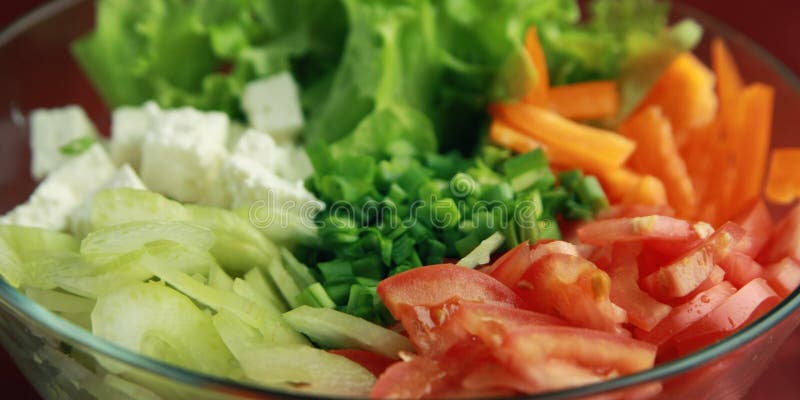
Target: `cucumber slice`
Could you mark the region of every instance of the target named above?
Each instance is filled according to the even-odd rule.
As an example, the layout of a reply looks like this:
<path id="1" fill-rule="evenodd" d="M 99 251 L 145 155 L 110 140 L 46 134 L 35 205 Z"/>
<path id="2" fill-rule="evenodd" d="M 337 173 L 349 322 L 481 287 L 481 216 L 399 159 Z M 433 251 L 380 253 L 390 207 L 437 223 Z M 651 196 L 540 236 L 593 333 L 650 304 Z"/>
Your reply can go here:
<path id="1" fill-rule="evenodd" d="M 302 306 L 283 314 L 284 318 L 293 328 L 306 335 L 314 342 L 323 347 L 332 348 L 356 348 L 374 352 L 393 359 L 399 359 L 398 355 L 401 351 L 413 352 L 414 348 L 411 342 L 405 337 L 398 333 L 354 316 L 328 308 L 317 308 L 306 306 Z"/>
<path id="2" fill-rule="evenodd" d="M 239 278 L 235 278 L 233 284 L 233 292 L 242 297 L 255 303 L 267 308 L 274 308 L 280 311 L 286 311 L 287 309 L 285 303 L 279 299 L 270 299 L 257 292 L 249 283 L 244 280 Z M 274 303 L 273 301 L 278 301 L 278 303 Z"/>
<path id="3" fill-rule="evenodd" d="M 149 356 L 194 370 L 217 375 L 226 375 L 234 364 L 233 357 L 215 330 L 210 318 L 185 296 L 159 283 L 142 283 L 128 286 L 98 298 L 97 303 L 91 315 L 93 334 L 137 352 L 146 351 Z"/>
<path id="4" fill-rule="evenodd" d="M 90 313 L 94 307 L 96 301 L 82 297 L 56 291 L 30 288 L 25 290 L 25 295 L 32 300 L 51 311 L 55 312 L 76 313 Z"/>
<path id="5" fill-rule="evenodd" d="M 263 236 L 251 225 L 230 211 L 218 208 L 194 205 L 187 205 L 185 209 L 189 210 L 191 222 L 211 230 L 217 238 L 210 252 L 216 257 L 222 267 L 229 271 L 243 273 L 257 266 L 265 267 L 274 258 L 279 257 L 278 248 L 271 242 Z"/>
<path id="6" fill-rule="evenodd" d="M 77 251 L 79 247 L 80 243 L 76 238 L 68 234 L 51 230 L 39 228 L 8 225 L 0 225 L 0 239 L 4 240 L 7 247 L 14 251 L 19 257 L 21 262 L 28 262 L 27 254 L 46 251 Z"/>
<path id="7" fill-rule="evenodd" d="M 254 328 L 244 322 L 234 314 L 226 310 L 220 310 L 217 314 L 212 317 L 212 321 L 220 336 L 233 355 L 238 359 L 245 353 L 254 347 L 275 345 L 277 343 L 271 343 Z"/>
<path id="8" fill-rule="evenodd" d="M 305 288 L 301 293 L 298 299 L 299 302 L 303 305 L 320 308 L 335 308 L 336 306 L 335 302 L 330 297 L 321 283 L 317 282 Z"/>
<path id="9" fill-rule="evenodd" d="M 290 274 L 300 289 L 304 289 L 310 285 L 317 282 L 317 280 L 313 275 L 308 267 L 302 263 L 293 255 L 291 251 L 286 248 L 281 248 L 280 251 L 282 260 L 287 272 Z"/>
<path id="10" fill-rule="evenodd" d="M 233 279 L 218 265 L 211 267 L 209 272 L 208 285 L 216 289 L 226 291 L 233 291 Z"/>
<path id="11" fill-rule="evenodd" d="M 233 210 L 239 217 L 256 228 L 259 232 L 267 238 L 281 245 L 290 247 L 298 243 L 313 245 L 318 243 L 318 238 L 317 229 L 314 223 L 313 217 L 305 216 L 300 212 L 295 212 L 287 211 L 278 207 L 270 207 L 265 204 L 261 206 L 256 205 L 239 207 Z"/>
<path id="12" fill-rule="evenodd" d="M 287 271 L 282 263 L 278 260 L 273 260 L 267 267 L 267 272 L 274 283 L 280 292 L 284 300 L 288 303 L 291 308 L 294 308 L 300 305 L 298 299 L 302 289 L 297 284 L 292 277 Z"/>
<path id="13" fill-rule="evenodd" d="M 150 191 L 126 188 L 115 188 L 98 191 L 93 198 L 91 208 L 91 230 L 99 229 L 133 222 L 156 221 L 183 221 L 188 219 L 188 213 L 181 203 L 171 200 L 160 194 Z"/>
<path id="14" fill-rule="evenodd" d="M 265 277 L 259 268 L 254 268 L 244 275 L 244 279 L 250 286 L 254 290 L 262 296 L 266 297 L 272 304 L 281 304 L 284 310 L 288 309 L 281 296 L 278 290 L 275 286 L 273 282 Z"/>
<path id="15" fill-rule="evenodd" d="M 0 276 L 13 287 L 19 287 L 23 279 L 23 271 L 21 265 L 22 263 L 20 258 L 14 249 L 0 236 Z"/>
<path id="16" fill-rule="evenodd" d="M 343 396 L 349 398 L 366 398 L 375 382 L 376 378 L 373 374 L 360 365 L 344 357 L 329 353 L 323 350 L 307 346 L 256 347 L 242 354 L 238 359 L 246 376 L 259 383 L 295 391 L 299 390 L 313 394 L 329 396 Z"/>
<path id="17" fill-rule="evenodd" d="M 190 223 L 165 221 L 161 222 L 152 221 L 148 222 L 132 222 L 101 229 L 91 233 L 81 242 L 80 249 L 81 253 L 86 255 L 117 254 L 122 254 L 141 249 L 147 243 L 163 240 L 167 240 L 179 243 L 184 246 L 205 250 L 210 249 L 214 242 L 214 235 L 210 230 Z"/>

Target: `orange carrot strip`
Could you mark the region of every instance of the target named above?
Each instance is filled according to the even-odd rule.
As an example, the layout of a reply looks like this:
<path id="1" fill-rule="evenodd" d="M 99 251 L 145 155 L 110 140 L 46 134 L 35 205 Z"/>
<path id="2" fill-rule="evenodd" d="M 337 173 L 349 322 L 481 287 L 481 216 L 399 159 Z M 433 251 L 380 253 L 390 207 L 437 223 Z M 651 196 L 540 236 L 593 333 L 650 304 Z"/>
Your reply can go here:
<path id="1" fill-rule="evenodd" d="M 496 119 L 492 121 L 489 131 L 489 136 L 492 142 L 500 146 L 508 148 L 517 153 L 526 153 L 539 148 L 543 148 L 547 154 L 547 149 L 538 141 L 516 130 L 500 120 Z"/>
<path id="2" fill-rule="evenodd" d="M 596 81 L 552 87 L 548 93 L 551 107 L 559 114 L 566 118 L 579 120 L 598 119 L 612 116 L 618 113 L 620 104 L 618 88 L 616 81 Z"/>
<path id="3" fill-rule="evenodd" d="M 536 81 L 528 94 L 524 97 L 523 101 L 536 105 L 543 106 L 547 104 L 548 93 L 549 89 L 549 76 L 544 52 L 538 37 L 537 29 L 535 26 L 531 26 L 526 33 L 525 40 L 525 48 L 530 58 L 536 73 Z"/>
<path id="4" fill-rule="evenodd" d="M 718 37 L 712 40 L 711 49 L 712 66 L 717 80 L 717 90 L 720 106 L 720 110 L 726 111 L 731 109 L 733 103 L 741 91 L 744 85 L 737 66 L 724 40 Z"/>
<path id="5" fill-rule="evenodd" d="M 564 118 L 551 111 L 523 103 L 511 105 L 501 105 L 496 107 L 506 122 L 523 133 L 539 141 L 554 152 L 568 159 L 573 163 L 579 165 L 595 165 L 596 169 L 621 167 L 630 156 L 636 147 L 634 142 L 613 132 L 577 123 Z"/>
<path id="6" fill-rule="evenodd" d="M 782 148 L 773 150 L 770 165 L 766 186 L 766 197 L 771 201 L 782 204 L 788 204 L 794 201 L 798 197 L 800 197 L 800 169 L 800 148 Z"/>
<path id="7" fill-rule="evenodd" d="M 675 210 L 678 216 L 682 218 L 689 218 L 693 216 L 697 202 L 695 191 L 684 161 L 681 157 L 673 138 L 671 125 L 658 106 L 651 106 L 633 115 L 620 126 L 620 133 L 635 141 L 637 145 L 636 150 L 630 159 L 630 165 L 638 172 L 652 175 L 660 179 L 664 185 L 669 203 Z"/>
<path id="8" fill-rule="evenodd" d="M 602 171 L 598 176 L 602 185 L 610 200 L 614 203 L 630 204 L 657 205 L 667 205 L 666 191 L 664 186 L 658 178 L 648 175 L 643 176 L 625 168 L 619 168 Z"/>
<path id="9" fill-rule="evenodd" d="M 633 189 L 622 198 L 622 204 L 626 204 L 633 205 L 637 204 L 644 205 L 667 205 L 668 203 L 666 189 L 662 182 L 656 177 L 649 175 L 645 175 Z"/>
<path id="10" fill-rule="evenodd" d="M 717 98 L 714 91 L 714 74 L 691 53 L 683 53 L 676 58 L 659 78 L 637 109 L 642 110 L 650 106 L 658 105 L 671 122 L 678 146 L 682 148 L 687 139 L 687 132 L 691 129 L 703 126 L 710 122 L 715 116 L 717 109 Z"/>
<path id="11" fill-rule="evenodd" d="M 774 99 L 774 88 L 764 84 L 756 83 L 747 86 L 742 92 L 739 98 L 738 107 L 731 117 L 736 119 L 736 124 L 725 125 L 732 130 L 729 143 L 735 164 L 735 190 L 726 198 L 729 202 L 725 208 L 725 217 L 729 218 L 741 212 L 748 204 L 752 204 L 759 196 L 762 189 L 768 159 L 772 122 L 772 118 Z"/>

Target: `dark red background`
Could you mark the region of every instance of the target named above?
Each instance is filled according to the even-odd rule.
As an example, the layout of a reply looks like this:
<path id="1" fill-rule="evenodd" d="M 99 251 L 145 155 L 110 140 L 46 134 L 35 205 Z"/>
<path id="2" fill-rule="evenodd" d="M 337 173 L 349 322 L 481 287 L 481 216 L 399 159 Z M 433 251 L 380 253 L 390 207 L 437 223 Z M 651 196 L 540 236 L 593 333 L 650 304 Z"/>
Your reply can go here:
<path id="1" fill-rule="evenodd" d="M 800 3 L 795 0 L 769 0 L 757 2 L 750 0 L 682 0 L 718 18 L 763 46 L 789 67 L 796 74 L 800 75 L 800 29 L 797 24 L 800 19 Z M 800 370 L 800 330 L 779 350 L 778 358 L 753 389 L 748 397 L 749 400 L 792 400 L 800 397 L 800 381 L 797 377 Z M 0 386 L 4 393 L 3 398 L 35 398 L 36 394 L 13 364 L 4 351 L 0 351 Z M 20 16 L 45 2 L 41 0 L 0 0 L 0 29 L 4 28 Z"/>

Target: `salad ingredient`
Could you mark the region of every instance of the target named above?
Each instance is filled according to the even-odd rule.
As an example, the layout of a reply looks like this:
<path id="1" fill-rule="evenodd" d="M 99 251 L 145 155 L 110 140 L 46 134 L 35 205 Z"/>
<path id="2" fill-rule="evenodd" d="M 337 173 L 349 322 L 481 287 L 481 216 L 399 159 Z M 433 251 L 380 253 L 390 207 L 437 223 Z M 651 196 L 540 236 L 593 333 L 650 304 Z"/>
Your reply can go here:
<path id="1" fill-rule="evenodd" d="M 765 195 L 769 200 L 777 203 L 788 204 L 795 200 L 800 194 L 800 182 L 794 172 L 800 163 L 800 149 L 794 148 L 783 148 L 772 150 L 768 176 L 766 184 Z"/>
<path id="2" fill-rule="evenodd" d="M 503 245 L 505 238 L 500 232 L 496 232 L 484 240 L 468 254 L 456 263 L 457 265 L 472 268 L 483 264 L 487 264 L 490 260 L 491 255 Z"/>
<path id="3" fill-rule="evenodd" d="M 260 131 L 269 133 L 281 141 L 294 139 L 298 135 L 304 124 L 298 89 L 291 74 L 287 72 L 282 72 L 257 81 L 249 82 L 244 88 L 242 95 L 242 107 L 253 127 Z"/>
<path id="4" fill-rule="evenodd" d="M 37 110 L 30 115 L 30 124 L 31 128 L 30 137 L 32 154 L 31 159 L 31 173 L 36 180 L 42 180 L 50 173 L 70 160 L 70 154 L 65 154 L 62 148 L 75 140 L 79 140 L 83 138 L 97 138 L 97 130 L 80 106 L 71 105 L 59 108 Z"/>
<path id="5" fill-rule="evenodd" d="M 563 117 L 574 120 L 597 120 L 612 117 L 618 114 L 620 102 L 617 83 L 613 81 L 593 81 L 553 87 L 549 90 L 547 96 L 554 111 Z"/>
<path id="6" fill-rule="evenodd" d="M 69 217 L 69 231 L 79 238 L 85 237 L 92 229 L 92 201 L 102 189 L 127 188 L 142 190 L 146 190 L 146 188 L 136 172 L 131 168 L 129 164 L 124 164 L 116 170 L 100 188 L 98 188 L 98 192 L 93 192 L 85 195 L 81 204 L 73 211 Z"/>
<path id="7" fill-rule="evenodd" d="M 284 318 L 290 326 L 311 338 L 313 342 L 325 348 L 358 349 L 369 351 L 393 359 L 398 359 L 399 352 L 413 352 L 414 348 L 407 338 L 391 330 L 376 325 L 354 316 L 328 308 L 315 308 L 307 306 L 301 306 L 283 314 Z"/>
<path id="8" fill-rule="evenodd" d="M 764 271 L 764 277 L 780 297 L 784 298 L 793 292 L 796 288 L 800 286 L 800 264 L 793 259 L 788 257 L 766 267 Z"/>
<path id="9" fill-rule="evenodd" d="M 161 110 L 155 102 L 149 101 L 140 106 L 126 106 L 115 108 L 112 112 L 111 135 L 112 139 L 109 143 L 109 152 L 112 159 L 117 165 L 128 164 L 139 172 L 140 168 L 142 145 L 147 133 L 153 125 Z"/>

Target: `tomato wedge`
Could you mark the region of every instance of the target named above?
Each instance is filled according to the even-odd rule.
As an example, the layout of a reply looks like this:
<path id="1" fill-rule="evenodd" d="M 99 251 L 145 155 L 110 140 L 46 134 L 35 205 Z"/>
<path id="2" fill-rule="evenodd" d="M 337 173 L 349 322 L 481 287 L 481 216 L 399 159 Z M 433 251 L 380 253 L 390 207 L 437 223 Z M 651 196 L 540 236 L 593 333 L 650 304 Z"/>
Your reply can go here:
<path id="1" fill-rule="evenodd" d="M 738 288 L 740 288 L 754 279 L 762 276 L 764 272 L 762 266 L 755 261 L 748 255 L 737 250 L 733 252 L 724 260 L 719 264 L 725 271 L 725 277 Z"/>
<path id="2" fill-rule="evenodd" d="M 661 215 L 671 217 L 675 214 L 674 210 L 667 205 L 654 205 L 632 204 L 617 204 L 600 211 L 595 217 L 598 220 L 622 218 L 626 218 L 641 217 L 653 215 Z"/>
<path id="3" fill-rule="evenodd" d="M 512 288 L 530 265 L 530 247 L 527 240 L 511 250 L 502 255 L 492 266 L 488 272 L 493 277 L 507 286 Z"/>
<path id="4" fill-rule="evenodd" d="M 729 282 L 724 281 L 711 288 L 698 294 L 693 298 L 684 304 L 674 307 L 666 318 L 664 319 L 649 332 L 641 330 L 636 330 L 636 337 L 644 341 L 657 345 L 661 345 L 675 335 L 683 331 L 695 322 L 701 319 L 713 310 L 729 297 L 737 291 Z"/>
<path id="5" fill-rule="evenodd" d="M 764 277 L 775 291 L 783 298 L 787 297 L 790 294 L 800 285 L 800 265 L 792 259 L 787 257 L 776 263 L 766 267 Z"/>
<path id="6" fill-rule="evenodd" d="M 703 246 L 692 251 L 678 260 L 668 265 L 645 277 L 643 281 L 644 286 L 655 298 L 666 299 L 677 298 L 685 296 L 689 294 L 697 288 L 709 277 L 713 267 L 713 259 L 711 251 Z"/>
<path id="7" fill-rule="evenodd" d="M 779 297 L 763 278 L 758 278 L 751 281 L 725 300 L 717 307 L 700 320 L 696 322 L 672 339 L 673 344 L 680 354 L 686 354 L 719 340 L 767 312 L 779 302 Z"/>
<path id="8" fill-rule="evenodd" d="M 753 258 L 757 256 L 768 240 L 774 228 L 774 223 L 766 204 L 760 199 L 756 204 L 745 213 L 733 220 L 746 231 L 745 235 L 736 246 L 735 250 L 740 252 Z"/>
<path id="9" fill-rule="evenodd" d="M 551 254 L 563 254 L 577 256 L 579 255 L 578 249 L 571 243 L 555 240 L 557 241 L 553 241 L 540 243 L 533 247 L 530 256 L 530 262 L 533 263 L 545 256 Z"/>
<path id="10" fill-rule="evenodd" d="M 431 359 L 417 356 L 407 361 L 396 362 L 385 370 L 379 377 L 371 391 L 370 398 L 418 399 L 433 394 L 445 384 L 446 375 L 437 362 Z"/>
<path id="11" fill-rule="evenodd" d="M 563 326 L 567 325 L 566 321 L 553 316 L 522 309 L 499 306 L 490 304 L 468 303 L 462 303 L 451 319 L 455 323 L 457 323 L 470 334 L 479 338 L 487 345 L 496 347 L 501 345 L 503 335 L 511 330 L 528 326 Z"/>
<path id="12" fill-rule="evenodd" d="M 757 259 L 764 265 L 772 264 L 786 257 L 791 257 L 797 261 L 800 261 L 800 204 L 798 204 L 778 223 L 774 230 L 772 235 Z"/>
<path id="13" fill-rule="evenodd" d="M 526 302 L 529 309 L 560 317 L 575 325 L 624 335 L 629 333 L 620 325 L 626 320 L 625 312 L 610 301 L 610 279 L 607 273 L 599 269 L 591 262 L 578 256 L 559 254 L 551 254 L 540 259 L 529 268 L 517 284 L 515 290 Z"/>
<path id="14" fill-rule="evenodd" d="M 638 287 L 638 267 L 634 259 L 628 259 L 617 263 L 608 270 L 611 278 L 611 287 L 610 298 L 612 302 L 626 311 L 629 322 L 642 330 L 649 331 L 654 327 L 670 313 L 671 307 L 657 301 Z"/>
<path id="15" fill-rule="evenodd" d="M 387 368 L 397 361 L 382 355 L 368 351 L 357 349 L 332 349 L 327 352 L 343 356 L 359 364 L 376 376 L 380 376 Z"/>
<path id="16" fill-rule="evenodd" d="M 606 245 L 618 242 L 625 242 L 652 239 L 679 241 L 690 239 L 692 232 L 692 227 L 688 222 L 670 217 L 655 215 L 650 216 L 601 220 L 586 224 L 577 230 L 581 242 L 598 246 Z"/>

